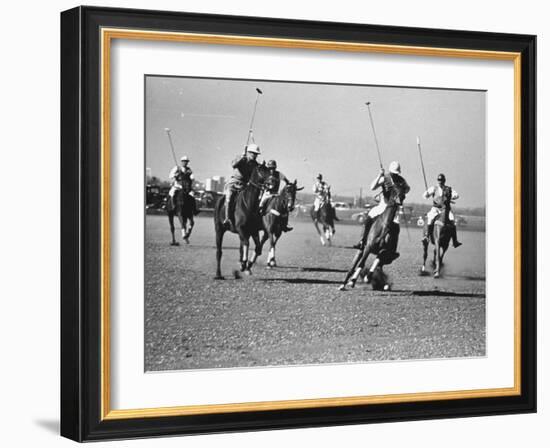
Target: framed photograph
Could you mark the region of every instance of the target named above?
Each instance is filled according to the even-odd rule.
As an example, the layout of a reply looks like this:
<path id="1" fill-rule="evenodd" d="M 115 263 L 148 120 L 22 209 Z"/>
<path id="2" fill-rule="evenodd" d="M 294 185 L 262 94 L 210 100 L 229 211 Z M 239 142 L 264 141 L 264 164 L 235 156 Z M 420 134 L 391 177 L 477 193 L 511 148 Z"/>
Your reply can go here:
<path id="1" fill-rule="evenodd" d="M 535 36 L 88 7 L 80 7 L 61 13 L 61 274 L 61 434 L 80 441 L 536 412 L 536 95 Z"/>

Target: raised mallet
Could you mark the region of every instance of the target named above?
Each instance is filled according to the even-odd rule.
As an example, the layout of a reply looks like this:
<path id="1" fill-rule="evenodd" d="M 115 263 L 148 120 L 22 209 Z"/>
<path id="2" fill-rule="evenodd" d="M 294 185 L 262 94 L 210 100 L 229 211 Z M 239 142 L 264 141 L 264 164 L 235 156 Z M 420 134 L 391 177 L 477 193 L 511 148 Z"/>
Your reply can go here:
<path id="1" fill-rule="evenodd" d="M 259 98 L 259 96 L 263 94 L 262 90 L 258 88 L 256 88 L 257 95 L 256 98 L 254 106 L 250 124 L 247 139 L 246 145 L 248 145 L 250 141 L 250 137 L 253 131 L 253 125 L 255 118 L 256 111 Z"/>
<path id="2" fill-rule="evenodd" d="M 365 104 L 366 104 L 368 109 L 370 121 L 374 137 L 376 147 L 379 160 L 380 168 L 383 169 L 383 164 L 382 162 L 380 150 L 376 133 L 375 129 L 372 115 L 370 106 L 371 102 L 366 102 Z"/>
<path id="3" fill-rule="evenodd" d="M 175 152 L 175 151 L 171 136 L 171 132 L 170 128 L 166 128 L 164 129 L 168 137 L 172 153 L 174 160 L 176 165 L 179 166 Z"/>
<path id="4" fill-rule="evenodd" d="M 422 171 L 425 187 L 426 191 L 428 188 L 423 160 L 421 149 L 420 137 L 418 135 L 417 137 L 417 145 L 419 153 Z"/>

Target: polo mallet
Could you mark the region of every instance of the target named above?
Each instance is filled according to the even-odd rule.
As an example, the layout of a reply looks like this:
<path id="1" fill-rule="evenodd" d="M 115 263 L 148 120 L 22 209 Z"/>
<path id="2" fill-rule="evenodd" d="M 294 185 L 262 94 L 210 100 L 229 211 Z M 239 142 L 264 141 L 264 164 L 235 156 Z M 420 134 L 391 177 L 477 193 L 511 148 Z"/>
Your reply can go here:
<path id="1" fill-rule="evenodd" d="M 254 105 L 253 111 L 249 128 L 246 145 L 250 144 L 250 138 L 252 134 L 253 130 L 253 126 L 255 118 L 256 111 L 259 98 L 260 95 L 263 94 L 262 90 L 258 88 L 256 88 L 257 95 L 256 98 Z"/>
<path id="2" fill-rule="evenodd" d="M 425 187 L 426 191 L 428 188 L 423 160 L 421 149 L 420 137 L 418 135 L 417 138 L 417 145 L 419 153 L 422 171 Z"/>
<path id="3" fill-rule="evenodd" d="M 172 153 L 176 166 L 179 166 L 175 152 L 174 146 L 173 143 L 171 136 L 171 132 L 170 128 L 166 128 L 164 129 L 167 134 L 169 141 Z"/>
<path id="4" fill-rule="evenodd" d="M 374 123 L 372 115 L 370 106 L 371 102 L 366 102 L 365 105 L 366 103 L 368 109 L 370 121 L 373 133 L 377 151 L 378 156 L 379 160 L 380 168 L 383 169 L 383 165 L 381 157 L 381 154 L 375 129 Z"/>

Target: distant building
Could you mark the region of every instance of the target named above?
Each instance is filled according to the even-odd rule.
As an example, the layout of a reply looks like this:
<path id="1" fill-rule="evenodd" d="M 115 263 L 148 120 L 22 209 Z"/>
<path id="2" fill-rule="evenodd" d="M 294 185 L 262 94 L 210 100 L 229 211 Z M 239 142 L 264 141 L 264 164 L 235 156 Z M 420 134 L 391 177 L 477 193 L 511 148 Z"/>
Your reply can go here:
<path id="1" fill-rule="evenodd" d="M 225 184 L 225 178 L 222 176 L 214 176 L 211 178 L 207 178 L 204 183 L 204 188 L 206 191 L 221 192 L 223 191 Z"/>

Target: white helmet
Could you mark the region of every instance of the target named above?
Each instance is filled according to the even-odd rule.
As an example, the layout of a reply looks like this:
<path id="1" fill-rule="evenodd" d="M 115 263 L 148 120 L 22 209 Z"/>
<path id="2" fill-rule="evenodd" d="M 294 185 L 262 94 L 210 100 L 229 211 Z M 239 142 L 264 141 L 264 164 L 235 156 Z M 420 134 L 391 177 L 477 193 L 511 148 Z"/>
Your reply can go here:
<path id="1" fill-rule="evenodd" d="M 259 146 L 253 143 L 247 145 L 246 150 L 248 152 L 254 153 L 256 154 L 260 154 L 260 150 Z"/>
<path id="2" fill-rule="evenodd" d="M 401 167 L 399 162 L 397 161 L 392 161 L 389 166 L 389 172 L 393 174 L 401 174 Z"/>
<path id="3" fill-rule="evenodd" d="M 188 156 L 182 156 L 180 160 L 180 161 L 184 162 L 185 161 L 189 162 L 190 160 Z"/>

